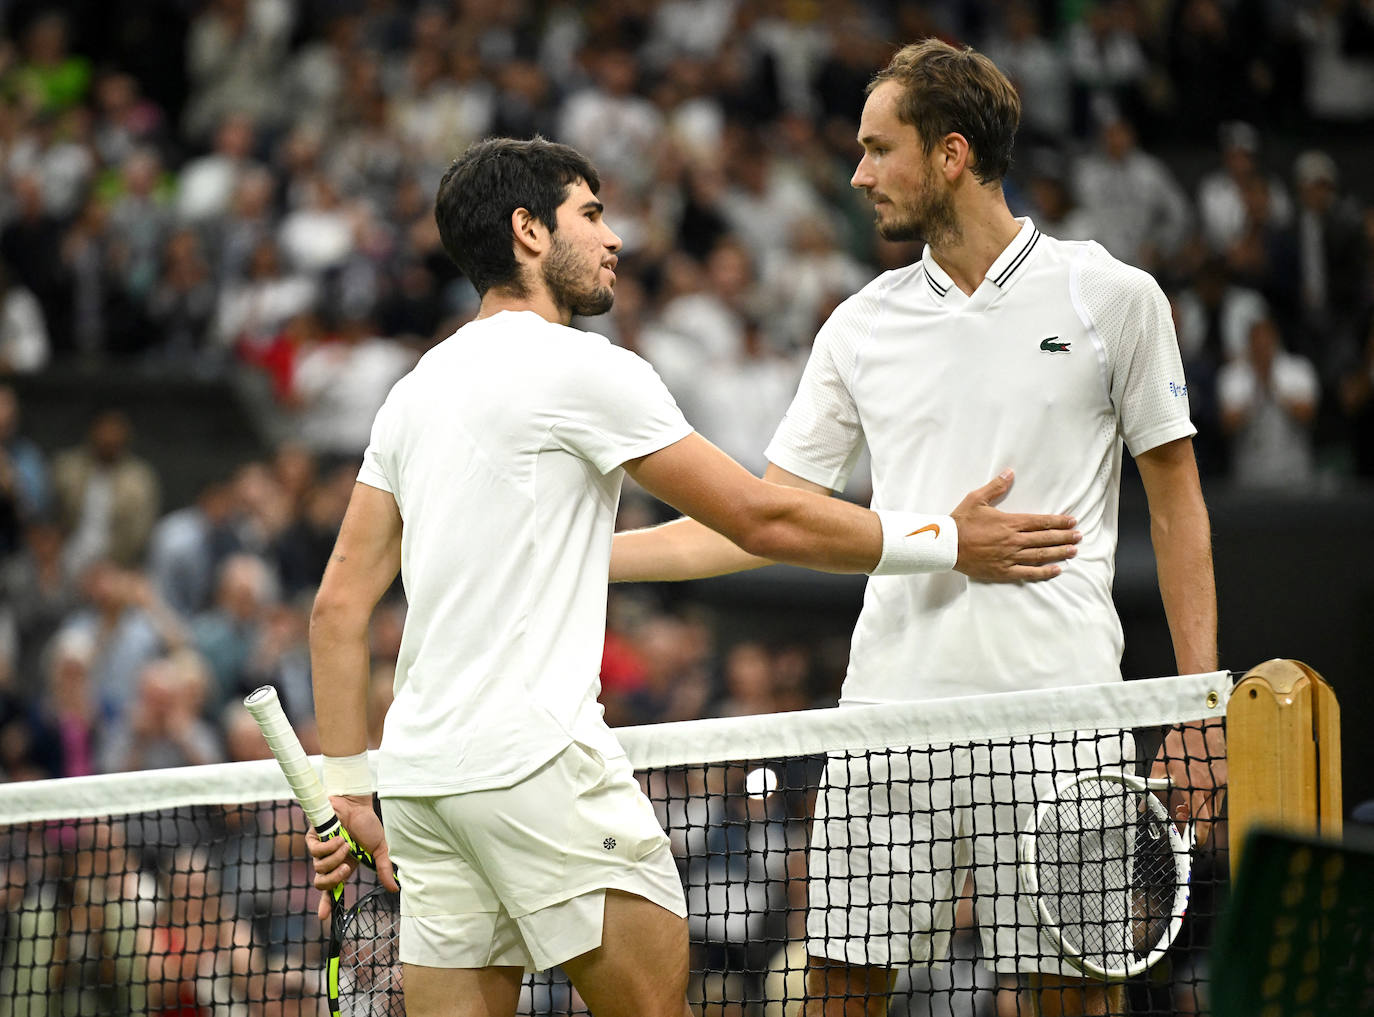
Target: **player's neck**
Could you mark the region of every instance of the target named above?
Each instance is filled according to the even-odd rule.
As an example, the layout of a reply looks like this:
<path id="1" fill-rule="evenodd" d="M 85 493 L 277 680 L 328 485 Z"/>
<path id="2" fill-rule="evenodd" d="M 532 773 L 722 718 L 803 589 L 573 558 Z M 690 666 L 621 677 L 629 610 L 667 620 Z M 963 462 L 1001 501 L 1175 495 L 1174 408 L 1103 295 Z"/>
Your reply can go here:
<path id="1" fill-rule="evenodd" d="M 569 325 L 572 316 L 570 310 L 559 306 L 546 289 L 542 288 L 535 291 L 523 294 L 516 294 L 509 290 L 491 289 L 483 296 L 474 320 L 483 319 L 504 311 L 532 311 L 554 324 Z"/>
<path id="2" fill-rule="evenodd" d="M 987 272 L 1020 231 L 1021 225 L 1011 214 L 999 189 L 995 195 L 979 194 L 963 208 L 957 208 L 959 228 L 946 244 L 931 245 L 932 256 L 959 289 L 970 296 L 985 279 Z"/>

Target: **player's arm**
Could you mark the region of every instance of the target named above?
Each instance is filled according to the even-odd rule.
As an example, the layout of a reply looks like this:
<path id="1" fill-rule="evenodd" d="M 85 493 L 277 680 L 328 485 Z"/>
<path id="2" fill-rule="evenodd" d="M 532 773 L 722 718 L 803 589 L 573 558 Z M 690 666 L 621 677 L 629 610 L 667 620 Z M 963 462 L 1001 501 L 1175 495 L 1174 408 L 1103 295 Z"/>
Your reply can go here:
<path id="1" fill-rule="evenodd" d="M 636 550 L 641 577 L 678 578 L 717 574 L 774 560 L 834 572 L 872 572 L 883 557 L 882 573 L 938 571 L 954 566 L 965 548 L 962 538 L 948 532 L 960 514 L 966 515 L 986 487 L 969 496 L 951 516 L 919 517 L 906 513 L 879 513 L 824 495 L 815 485 L 799 486 L 760 480 L 695 432 L 661 450 L 626 463 L 624 468 L 650 493 L 727 538 L 738 550 L 733 552 L 681 522 L 676 535 L 666 526 L 674 552 L 664 557 L 669 567 L 655 571 L 651 566 L 659 560 L 645 543 Z M 1034 517 L 1055 521 L 1059 530 L 1017 534 L 1011 556 L 1019 563 L 1005 567 L 1018 578 L 1039 578 L 1059 572 L 1054 562 L 1073 553 L 1073 520 L 1066 517 Z M 948 551 L 943 564 L 898 565 L 895 555 L 914 554 L 940 538 L 941 524 L 945 528 L 943 548 Z M 709 568 L 692 567 L 691 553 L 705 553 Z M 617 569 L 617 578 L 629 578 L 631 565 Z M 900 533 L 903 519 L 913 522 L 911 532 Z M 1010 484 L 1010 473 L 994 483 Z M 650 541 L 653 530 L 635 540 Z M 1027 517 L 1004 516 L 1004 520 L 1021 520 Z M 1032 546 L 1047 539 L 1053 544 Z"/>
<path id="2" fill-rule="evenodd" d="M 710 577 L 743 571 L 771 564 L 772 560 L 747 553 L 722 534 L 688 515 L 659 526 L 617 533 L 613 540 L 610 564 L 610 582 L 677 581 Z M 829 490 L 770 463 L 762 479 L 768 482 L 805 491 L 817 495 L 830 495 Z"/>
<path id="3" fill-rule="evenodd" d="M 1172 639 L 1179 674 L 1208 672 L 1217 669 L 1217 613 L 1209 519 L 1198 476 L 1191 438 L 1180 438 L 1135 456 L 1149 502 L 1151 535 L 1155 553 L 1159 587 Z M 1173 795 L 1169 806 L 1177 819 L 1193 818 L 1201 844 L 1210 838 L 1212 821 L 1221 806 L 1215 791 L 1227 783 L 1224 731 L 1219 721 L 1177 726 L 1167 734 L 1154 767 L 1155 776 L 1167 774 L 1175 787 L 1190 789 Z"/>
<path id="4" fill-rule="evenodd" d="M 1061 571 L 1055 563 L 1072 557 L 1081 535 L 1074 531 L 1075 521 L 1069 516 L 1002 513 L 991 505 L 1009 491 L 1013 477 L 1008 470 L 988 484 L 969 494 L 950 514 L 957 527 L 957 559 L 953 568 L 979 580 L 1002 582 L 1037 581 L 1051 578 Z M 746 570 L 771 563 L 771 559 L 750 553 L 690 515 L 656 527 L 616 534 L 612 545 L 610 582 L 647 581 L 677 581 L 709 577 Z M 829 490 L 770 463 L 763 481 L 817 495 L 830 495 Z M 627 462 L 632 476 L 639 477 Z"/>
<path id="5" fill-rule="evenodd" d="M 325 785 L 341 823 L 376 859 L 379 873 L 392 886 L 387 850 L 380 824 L 372 810 L 371 774 L 367 767 L 367 690 L 370 677 L 368 630 L 372 612 L 399 572 L 402 519 L 391 493 L 358 482 L 354 489 L 334 548 L 326 568 L 311 613 L 309 638 L 316 719 L 325 762 Z M 323 890 L 348 877 L 356 866 L 342 841 L 311 844 L 317 872 L 316 886 Z"/>
<path id="6" fill-rule="evenodd" d="M 1148 499 L 1151 535 L 1156 560 L 1159 587 L 1173 643 L 1179 674 L 1203 673 L 1217 669 L 1217 613 L 1209 517 L 1202 494 L 1191 438 L 1180 438 L 1141 453 L 1135 457 Z"/>

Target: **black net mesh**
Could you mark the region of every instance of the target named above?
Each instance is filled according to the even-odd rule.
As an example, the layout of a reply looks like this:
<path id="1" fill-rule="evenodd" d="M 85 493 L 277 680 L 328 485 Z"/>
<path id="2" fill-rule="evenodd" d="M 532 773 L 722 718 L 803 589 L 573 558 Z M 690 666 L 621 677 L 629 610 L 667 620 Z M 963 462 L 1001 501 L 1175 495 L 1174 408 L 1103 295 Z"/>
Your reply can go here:
<path id="1" fill-rule="evenodd" d="M 1022 891 L 1015 842 L 1036 802 L 1065 777 L 1087 766 L 1148 774 L 1167 729 L 1146 727 L 868 751 L 777 756 L 640 770 L 640 780 L 668 833 L 689 902 L 692 973 L 688 996 L 696 1014 L 780 1017 L 800 1012 L 810 991 L 809 1013 L 871 1012 L 903 1016 L 1031 1014 L 1028 985 L 1070 983 L 1065 993 L 1104 991 L 1098 980 L 1080 987 Z M 301 811 L 290 801 L 229 806 L 189 806 L 110 817 L 19 823 L 0 827 L 0 1015 L 213 1015 L 324 1014 L 327 930 L 317 921 Z M 1227 869 L 1223 822 L 1207 829 L 1208 843 L 1191 851 L 1192 884 L 1188 915 L 1161 961 L 1109 992 L 1112 1013 L 1206 1013 L 1208 948 Z M 519 1003 L 522 1014 L 582 1013 L 574 988 L 556 971 L 528 977 Z M 833 958 L 827 967 L 807 975 L 808 953 Z M 1205 761 L 1194 757 L 1191 768 L 1176 760 L 1175 774 L 1197 773 Z M 1171 888 L 1136 906 L 1158 911 Z M 871 976 L 870 967 L 892 971 L 891 989 Z M 369 886 L 350 887 L 349 903 Z M 1015 973 L 1037 966 L 1039 977 Z"/>

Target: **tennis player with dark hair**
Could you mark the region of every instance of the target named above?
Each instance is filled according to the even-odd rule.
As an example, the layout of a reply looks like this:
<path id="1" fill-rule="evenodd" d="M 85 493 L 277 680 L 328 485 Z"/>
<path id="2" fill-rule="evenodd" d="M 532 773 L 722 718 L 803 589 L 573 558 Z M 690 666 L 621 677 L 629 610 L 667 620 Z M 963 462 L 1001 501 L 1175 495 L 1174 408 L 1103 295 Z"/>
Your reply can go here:
<path id="1" fill-rule="evenodd" d="M 1052 584 L 994 585 L 951 571 L 870 579 L 854 636 L 840 704 L 869 704 L 1119 680 L 1123 633 L 1112 600 L 1122 444 L 1134 455 L 1148 497 L 1159 582 L 1180 674 L 1216 668 L 1216 612 L 1209 525 L 1193 456 L 1186 387 L 1167 300 L 1151 276 L 1113 259 L 1097 243 L 1055 241 L 1009 211 L 1002 190 L 1020 114 L 1019 98 L 1007 78 L 983 55 L 930 39 L 903 48 L 871 82 L 857 136 L 864 152 L 850 182 L 873 202 L 878 232 L 888 240 L 926 240 L 920 261 L 882 275 L 840 306 L 820 330 L 797 394 L 767 450 L 766 480 L 818 493 L 841 490 L 865 440 L 872 456 L 873 506 L 945 503 L 982 473 L 1011 464 L 1019 477 L 1004 506 L 1039 505 L 1074 515 L 1084 536 L 1077 556 Z M 992 801 L 933 813 L 916 775 L 892 776 L 890 800 L 877 806 L 869 777 L 847 797 L 844 774 L 831 773 L 818 803 L 810 865 L 808 1013 L 883 1013 L 899 966 L 943 958 L 958 893 L 971 872 L 985 959 L 999 971 L 1037 973 L 1043 1013 L 1104 1012 L 1106 992 L 1063 974 L 1038 940 L 1034 915 L 1015 899 L 1014 846 L 1008 837 L 973 836 L 991 820 Z M 612 580 L 672 580 L 714 575 L 762 564 L 688 519 L 616 537 Z M 1173 802 L 1174 815 L 1209 820 L 1209 791 L 1225 774 L 1208 770 L 1202 744 L 1220 730 L 1174 730 L 1156 767 L 1198 792 Z M 910 817 L 915 844 L 890 843 L 895 817 Z M 933 860 L 937 843 L 954 844 L 946 865 Z M 1185 747 L 1199 763 L 1186 771 Z"/>
<path id="2" fill-rule="evenodd" d="M 447 171 L 438 189 L 436 215 L 445 248 L 482 295 L 478 316 L 428 353 L 394 388 L 376 418 L 368 450 L 312 613 L 310 643 L 326 787 L 343 826 L 376 857 L 382 882 L 393 887 L 393 859 L 403 875 L 400 946 L 408 1014 L 510 1015 L 515 1012 L 524 971 L 561 964 L 597 1017 L 684 1015 L 688 959 L 684 896 L 668 842 L 597 702 L 611 536 L 623 475 L 757 555 L 830 570 L 899 574 L 959 567 L 1009 580 L 1051 578 L 1075 549 L 1071 517 L 1006 515 L 987 504 L 1008 482 L 997 480 L 965 497 L 950 516 L 872 511 L 757 479 L 692 431 L 650 365 L 601 337 L 568 327 L 572 315 L 596 315 L 611 307 L 619 239 L 604 221 L 597 172 L 577 151 L 550 142 L 496 139 L 470 147 Z M 378 762 L 377 791 L 385 801 L 386 832 L 371 811 L 373 784 L 366 757 L 367 636 L 369 615 L 400 569 L 410 605 Z M 320 889 L 336 885 L 356 868 L 342 841 L 310 839 Z"/>

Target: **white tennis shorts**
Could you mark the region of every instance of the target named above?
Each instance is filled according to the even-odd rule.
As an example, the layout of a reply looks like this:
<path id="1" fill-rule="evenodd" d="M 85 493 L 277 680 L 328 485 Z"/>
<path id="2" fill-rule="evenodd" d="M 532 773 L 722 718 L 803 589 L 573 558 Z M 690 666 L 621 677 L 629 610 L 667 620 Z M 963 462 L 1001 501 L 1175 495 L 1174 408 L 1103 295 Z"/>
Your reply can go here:
<path id="1" fill-rule="evenodd" d="M 642 896 L 682 918 L 687 914 L 683 891 L 668 840 L 624 755 L 609 759 L 574 742 L 530 776 L 512 787 L 433 797 L 386 797 L 383 808 L 389 847 L 401 873 L 400 959 L 405 963 L 441 968 L 515 966 L 541 971 L 596 948 L 601 944 L 605 890 L 614 889 Z"/>
<path id="2" fill-rule="evenodd" d="M 916 962 L 943 963 L 947 955 L 956 904 L 968 876 L 972 876 L 975 918 L 981 938 L 984 964 L 999 972 L 1078 973 L 1060 962 L 1057 951 L 1041 936 L 1033 907 L 1019 894 L 1016 837 L 1038 800 L 1052 796 L 1054 785 L 1074 773 L 1134 763 L 1133 740 L 1126 735 L 1056 736 L 1055 744 L 1029 739 L 829 758 L 817 801 L 809 859 L 807 942 L 809 954 L 847 964 L 894 967 Z"/>

